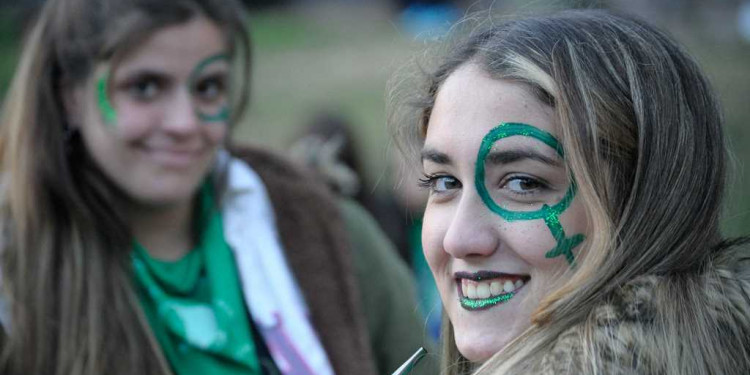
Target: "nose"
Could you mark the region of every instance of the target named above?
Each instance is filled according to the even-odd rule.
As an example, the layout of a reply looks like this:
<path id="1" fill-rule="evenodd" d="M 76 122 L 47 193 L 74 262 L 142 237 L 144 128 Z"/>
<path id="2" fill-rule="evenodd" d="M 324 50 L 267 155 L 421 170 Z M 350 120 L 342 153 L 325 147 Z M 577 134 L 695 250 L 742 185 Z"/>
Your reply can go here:
<path id="1" fill-rule="evenodd" d="M 190 94 L 187 90 L 178 90 L 172 98 L 166 109 L 163 126 L 165 130 L 171 133 L 182 135 L 186 135 L 194 132 L 200 128 L 201 122 Z"/>
<path id="2" fill-rule="evenodd" d="M 446 252 L 455 258 L 465 258 L 489 256 L 497 250 L 500 244 L 498 224 L 498 220 L 492 214 L 483 204 L 478 197 L 466 197 L 459 202 L 443 240 L 443 246 Z"/>

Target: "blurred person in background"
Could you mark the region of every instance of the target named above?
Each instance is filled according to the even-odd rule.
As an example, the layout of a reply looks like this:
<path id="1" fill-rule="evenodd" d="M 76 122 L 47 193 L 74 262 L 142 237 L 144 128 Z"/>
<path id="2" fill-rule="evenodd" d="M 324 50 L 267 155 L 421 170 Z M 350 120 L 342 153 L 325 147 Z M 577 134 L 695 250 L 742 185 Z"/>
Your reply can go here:
<path id="1" fill-rule="evenodd" d="M 263 150 L 230 146 L 229 131 L 241 115 L 249 93 L 250 50 L 247 23 L 239 4 L 231 0 L 48 0 L 30 32 L 4 108 L 0 140 L 2 175 L 0 206 L 2 291 L 0 295 L 0 372 L 7 374 L 370 374 L 391 372 L 423 343 L 414 333 L 419 324 L 389 321 L 393 309 L 414 309 L 414 295 L 392 283 L 372 283 L 372 275 L 408 281 L 401 268 L 386 268 L 391 250 L 363 210 L 353 203 L 334 199 L 326 188 L 275 155 Z M 403 335 L 373 347 L 370 341 L 393 324 L 403 329 Z M 363 315 L 362 300 L 377 299 L 380 310 Z M 368 275 L 356 273 L 360 255 L 370 258 Z M 361 282 L 369 282 L 371 295 L 359 295 Z"/>
<path id="2" fill-rule="evenodd" d="M 641 21 L 599 10 L 582 10 L 496 23 L 488 22 L 453 40 L 431 68 L 421 63 L 416 76 L 420 83 L 402 80 L 390 104 L 397 138 L 423 166 L 422 184 L 429 192 L 422 234 L 425 256 L 436 279 L 445 310 L 442 374 L 750 374 L 750 253 L 746 239 L 727 240 L 719 232 L 719 215 L 725 185 L 726 153 L 722 115 L 709 83 L 694 60 L 662 32 Z"/>
<path id="3" fill-rule="evenodd" d="M 399 183 L 389 193 L 380 193 L 377 189 L 367 185 L 361 159 L 364 155 L 356 140 L 352 124 L 341 115 L 330 111 L 320 111 L 303 129 L 302 134 L 295 139 L 290 147 L 290 157 L 310 170 L 325 181 L 336 192 L 342 196 L 354 199 L 370 213 L 396 248 L 401 257 L 410 267 L 410 271 L 414 278 L 420 310 L 428 336 L 435 341 L 439 338 L 440 326 L 440 303 L 434 281 L 425 261 L 421 245 L 421 226 L 426 194 L 417 184 Z M 400 169 L 403 163 L 399 156 L 389 158 L 394 168 Z M 392 267 L 401 266 L 399 262 Z"/>
<path id="4" fill-rule="evenodd" d="M 337 194 L 356 200 L 360 205 L 367 209 L 376 220 L 390 240 L 396 247 L 400 255 L 406 262 L 411 261 L 407 243 L 407 235 L 403 224 L 406 220 L 404 211 L 393 196 L 378 194 L 375 189 L 367 184 L 362 160 L 363 154 L 354 134 L 353 125 L 343 115 L 330 111 L 321 111 L 312 117 L 311 121 L 302 127 L 302 133 L 294 139 L 290 146 L 290 158 L 316 174 L 320 178 Z"/>

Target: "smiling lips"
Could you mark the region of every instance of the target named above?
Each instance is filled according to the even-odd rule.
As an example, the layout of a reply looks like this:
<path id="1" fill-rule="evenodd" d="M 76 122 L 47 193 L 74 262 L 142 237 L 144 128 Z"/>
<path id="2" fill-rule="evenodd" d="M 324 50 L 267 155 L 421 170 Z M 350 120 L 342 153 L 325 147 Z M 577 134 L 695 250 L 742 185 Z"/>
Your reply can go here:
<path id="1" fill-rule="evenodd" d="M 195 162 L 204 152 L 200 149 L 181 149 L 159 148 L 143 148 L 144 151 L 152 158 L 163 166 L 175 168 L 184 168 L 193 165 Z"/>
<path id="2" fill-rule="evenodd" d="M 460 272 L 455 274 L 456 281 L 458 285 L 460 293 L 460 300 L 462 307 L 468 310 L 479 310 L 491 307 L 508 301 L 520 290 L 530 278 L 523 275 L 515 275 L 484 271 L 475 273 L 464 273 Z"/>

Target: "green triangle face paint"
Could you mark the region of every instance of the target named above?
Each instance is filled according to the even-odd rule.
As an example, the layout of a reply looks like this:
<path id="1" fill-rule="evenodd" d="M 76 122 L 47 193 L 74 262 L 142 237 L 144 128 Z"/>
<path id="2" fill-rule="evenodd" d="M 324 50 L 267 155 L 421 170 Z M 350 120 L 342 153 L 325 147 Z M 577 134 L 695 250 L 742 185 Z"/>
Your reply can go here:
<path id="1" fill-rule="evenodd" d="M 476 162 L 475 173 L 475 186 L 483 202 L 492 211 L 508 221 L 518 221 L 543 219 L 557 243 L 556 247 L 546 253 L 544 257 L 553 258 L 563 255 L 572 268 L 575 264 L 575 257 L 572 250 L 586 238 L 583 234 L 577 234 L 571 237 L 567 237 L 559 221 L 559 217 L 570 205 L 576 194 L 576 185 L 573 179 L 563 198 L 557 203 L 551 206 L 545 204 L 539 209 L 535 211 L 514 211 L 505 209 L 495 202 L 489 193 L 485 184 L 485 165 L 486 159 L 495 143 L 502 139 L 513 136 L 522 136 L 534 138 L 544 143 L 555 150 L 560 157 L 564 159 L 564 153 L 562 147 L 555 137 L 543 130 L 527 124 L 519 123 L 502 123 L 490 131 L 482 140 Z"/>

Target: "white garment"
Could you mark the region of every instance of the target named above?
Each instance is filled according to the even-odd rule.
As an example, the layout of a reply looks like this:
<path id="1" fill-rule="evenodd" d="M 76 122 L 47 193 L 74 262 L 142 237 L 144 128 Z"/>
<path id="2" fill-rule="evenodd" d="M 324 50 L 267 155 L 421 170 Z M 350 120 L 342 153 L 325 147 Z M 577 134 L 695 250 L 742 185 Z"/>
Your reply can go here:
<path id="1" fill-rule="evenodd" d="M 262 180 L 247 164 L 224 153 L 220 153 L 218 163 L 226 163 L 228 181 L 222 204 L 222 217 L 226 241 L 234 254 L 244 298 L 253 320 L 262 335 L 276 364 L 284 374 L 304 374 L 331 375 L 333 371 L 324 349 L 310 321 L 307 307 L 294 277 L 286 261 L 275 224 L 275 215 Z M 301 359 L 305 370 L 292 368 Z M 300 357 L 288 356 L 290 349 Z"/>

